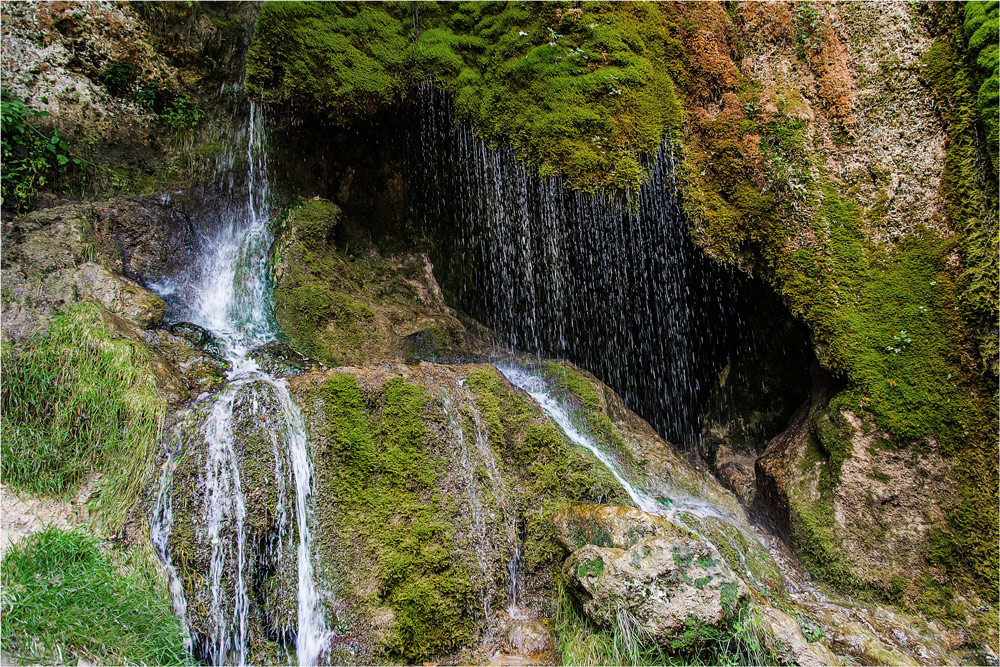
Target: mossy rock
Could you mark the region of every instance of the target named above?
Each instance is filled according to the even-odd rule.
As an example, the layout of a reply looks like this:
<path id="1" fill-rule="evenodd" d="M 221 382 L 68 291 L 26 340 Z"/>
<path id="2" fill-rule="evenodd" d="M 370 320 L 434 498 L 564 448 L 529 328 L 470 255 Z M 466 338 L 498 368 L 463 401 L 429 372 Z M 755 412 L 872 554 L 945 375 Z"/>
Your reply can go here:
<path id="1" fill-rule="evenodd" d="M 440 297 L 440 291 L 422 256 L 411 253 L 396 257 L 383 255 L 374 248 L 358 242 L 352 254 L 340 251 L 334 242 L 341 216 L 340 208 L 326 200 L 314 198 L 292 208 L 280 223 L 281 229 L 275 250 L 276 264 L 275 312 L 280 326 L 292 345 L 305 355 L 331 366 L 368 363 L 403 358 L 435 358 L 442 355 L 455 354 L 468 348 L 469 338 L 463 326 L 451 313 Z"/>
<path id="2" fill-rule="evenodd" d="M 344 122 L 397 103 L 429 79 L 453 93 L 459 113 L 470 119 L 486 139 L 511 145 L 520 156 L 537 164 L 543 174 L 561 173 L 573 187 L 636 189 L 644 176 L 639 157 L 656 151 L 663 136 L 678 132 L 682 112 L 670 77 L 672 57 L 666 18 L 657 6 L 640 3 L 587 3 L 578 8 L 565 3 L 330 3 L 325 4 L 270 2 L 262 7 L 247 62 L 247 88 L 269 102 L 301 105 Z"/>

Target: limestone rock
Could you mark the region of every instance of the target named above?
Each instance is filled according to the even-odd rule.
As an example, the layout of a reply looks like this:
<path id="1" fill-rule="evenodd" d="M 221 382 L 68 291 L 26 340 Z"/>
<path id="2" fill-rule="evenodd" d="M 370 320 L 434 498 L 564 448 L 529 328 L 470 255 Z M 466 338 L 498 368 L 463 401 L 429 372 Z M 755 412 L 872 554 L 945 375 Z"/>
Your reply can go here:
<path id="1" fill-rule="evenodd" d="M 741 463 L 734 461 L 728 461 L 717 467 L 716 474 L 723 486 L 732 491 L 744 506 L 748 507 L 752 505 L 756 492 L 756 483 L 754 471 Z"/>
<path id="2" fill-rule="evenodd" d="M 640 541 L 627 550 L 587 545 L 574 552 L 565 562 L 563 574 L 588 617 L 600 626 L 609 627 L 620 622 L 620 614 L 625 611 L 657 641 L 666 642 L 676 633 L 683 630 L 688 619 L 694 618 L 710 626 L 719 626 L 730 620 L 749 595 L 747 587 L 711 549 L 693 539 L 664 536 L 654 536 Z"/>
<path id="3" fill-rule="evenodd" d="M 630 507 L 574 503 L 563 508 L 554 518 L 556 537 L 571 553 L 586 545 L 628 549 L 647 537 L 664 536 L 683 538 L 690 534 L 688 530 L 664 518 Z"/>
<path id="4" fill-rule="evenodd" d="M 760 607 L 759 621 L 763 627 L 774 636 L 769 648 L 776 657 L 780 658 L 782 664 L 794 664 L 800 667 L 820 667 L 842 664 L 839 658 L 821 642 L 807 642 L 798 623 L 792 616 L 772 607 Z"/>
<path id="5" fill-rule="evenodd" d="M 93 298 L 104 305 L 108 310 L 145 328 L 153 327 L 162 321 L 165 311 L 165 306 L 162 299 L 132 280 L 115 274 L 95 262 L 87 262 L 77 270 L 74 277 L 76 286 L 81 296 Z"/>

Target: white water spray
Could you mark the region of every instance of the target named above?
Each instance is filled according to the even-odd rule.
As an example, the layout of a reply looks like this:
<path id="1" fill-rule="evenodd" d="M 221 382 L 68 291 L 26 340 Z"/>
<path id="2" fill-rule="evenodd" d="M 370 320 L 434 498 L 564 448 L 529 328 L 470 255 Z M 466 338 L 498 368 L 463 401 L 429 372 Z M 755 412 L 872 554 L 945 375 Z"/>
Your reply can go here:
<path id="1" fill-rule="evenodd" d="M 299 665 L 317 664 L 329 637 L 314 580 L 311 546 L 312 469 L 304 420 L 284 381 L 264 372 L 250 354 L 253 349 L 277 338 L 273 319 L 269 256 L 272 240 L 268 194 L 266 153 L 263 146 L 264 122 L 260 109 L 252 103 L 247 134 L 247 190 L 245 202 L 222 215 L 216 228 L 203 234 L 200 260 L 189 276 L 162 286 L 165 292 L 186 296 L 177 305 L 180 316 L 210 331 L 218 338 L 231 369 L 226 386 L 216 397 L 201 432 L 207 449 L 204 473 L 206 536 L 211 548 L 210 583 L 212 629 L 207 648 L 213 662 L 244 664 L 247 659 L 250 602 L 248 598 L 246 524 L 247 509 L 240 477 L 240 443 L 233 436 L 233 408 L 244 391 L 255 391 L 254 385 L 269 386 L 280 407 L 281 427 L 272 433 L 278 478 L 288 467 L 281 462 L 287 455 L 294 480 L 297 529 L 297 616 L 296 659 Z M 172 592 L 176 576 L 167 547 L 172 519 L 169 502 L 169 477 L 163 476 L 161 494 L 151 536 L 170 574 Z M 177 579 L 174 610 L 186 621 L 187 606 Z M 251 409 L 264 420 L 266 415 L 255 392 Z M 278 514 L 284 516 L 284 479 L 280 479 Z M 283 518 L 278 530 L 286 531 Z M 280 441 L 285 451 L 277 450 Z"/>

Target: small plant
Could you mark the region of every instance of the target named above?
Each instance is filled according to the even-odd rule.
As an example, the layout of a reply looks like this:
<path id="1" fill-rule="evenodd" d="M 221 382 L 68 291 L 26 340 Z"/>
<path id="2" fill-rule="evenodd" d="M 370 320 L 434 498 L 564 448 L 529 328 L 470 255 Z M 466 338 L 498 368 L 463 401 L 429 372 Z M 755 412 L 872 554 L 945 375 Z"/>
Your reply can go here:
<path id="1" fill-rule="evenodd" d="M 148 85 L 144 85 L 137 90 L 135 94 L 136 101 L 142 106 L 152 110 L 155 107 L 158 94 L 157 90 L 155 87 Z"/>
<path id="2" fill-rule="evenodd" d="M 893 336 L 893 343 L 886 347 L 886 351 L 891 352 L 895 354 L 899 354 L 905 351 L 908 347 L 913 342 L 906 330 L 902 330 Z"/>
<path id="3" fill-rule="evenodd" d="M 111 63 L 103 68 L 99 76 L 100 81 L 104 84 L 108 91 L 117 96 L 123 96 L 135 82 L 137 77 L 137 69 L 134 64 L 125 62 Z"/>
<path id="4" fill-rule="evenodd" d="M 13 96 L 4 95 L 0 100 L 0 131 L 2 148 L 3 164 L 0 192 L 0 204 L 11 207 L 19 213 L 30 209 L 39 188 L 49 185 L 66 184 L 75 171 L 81 181 L 85 176 L 85 166 L 83 160 L 69 150 L 69 145 L 56 129 L 50 137 L 41 132 L 32 123 L 30 119 L 47 116 L 47 112 L 34 110 L 25 105 L 23 101 Z"/>
<path id="5" fill-rule="evenodd" d="M 0 633 L 5 651 L 25 661 L 72 663 L 84 658 L 107 664 L 145 664 L 176 665 L 193 664 L 184 647 L 183 628 L 172 610 L 165 589 L 153 573 L 140 563 L 129 566 L 117 551 L 104 552 L 96 540 L 82 532 L 48 528 L 13 547 L 2 562 L 3 622 Z"/>
<path id="6" fill-rule="evenodd" d="M 806 48 L 815 51 L 820 48 L 820 41 L 816 33 L 819 23 L 820 15 L 820 11 L 814 2 L 800 2 L 797 7 L 798 40 Z"/>
<path id="7" fill-rule="evenodd" d="M 204 112 L 201 107 L 184 96 L 179 96 L 170 104 L 160 116 L 160 118 L 170 125 L 174 130 L 181 131 L 190 130 L 197 126 L 204 116 Z"/>

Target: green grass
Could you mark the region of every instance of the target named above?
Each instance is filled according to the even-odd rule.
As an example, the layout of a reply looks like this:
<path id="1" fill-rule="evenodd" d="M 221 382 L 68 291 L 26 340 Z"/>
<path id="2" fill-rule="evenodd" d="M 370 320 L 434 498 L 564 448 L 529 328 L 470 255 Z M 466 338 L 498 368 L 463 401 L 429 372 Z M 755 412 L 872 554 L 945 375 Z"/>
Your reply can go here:
<path id="1" fill-rule="evenodd" d="M 11 549 L 2 562 L 3 599 L 1 636 L 4 651 L 25 662 L 74 664 L 79 657 L 105 664 L 179 665 L 192 663 L 184 649 L 181 623 L 173 613 L 165 588 L 152 571 L 125 563 L 118 552 L 105 553 L 95 539 L 80 532 L 50 528 L 27 538 Z"/>
<path id="2" fill-rule="evenodd" d="M 558 602 L 554 616 L 556 638 L 563 664 L 570 665 L 764 665 L 773 663 L 766 648 L 768 638 L 753 616 L 752 610 L 745 606 L 738 610 L 734 621 L 721 628 L 713 628 L 690 618 L 683 632 L 678 632 L 667 646 L 661 646 L 637 622 L 627 610 L 620 609 L 612 628 L 599 628 L 577 610 L 561 583 L 558 589 Z"/>
<path id="3" fill-rule="evenodd" d="M 115 534 L 139 499 L 151 469 L 151 461 L 166 409 L 165 402 L 157 393 L 148 352 L 137 344 L 117 338 L 99 306 L 80 302 L 61 311 L 45 334 L 23 346 L 5 344 L 2 348 L 3 383 L 0 392 L 3 455 L 0 470 L 4 484 L 35 493 L 60 496 L 74 492 L 81 482 L 98 473 L 103 475 L 94 506 L 108 531 Z"/>

